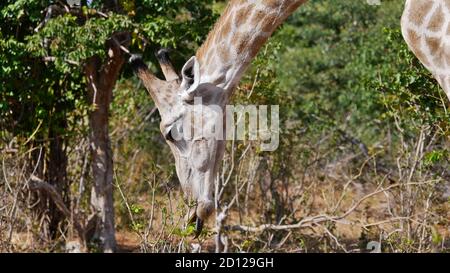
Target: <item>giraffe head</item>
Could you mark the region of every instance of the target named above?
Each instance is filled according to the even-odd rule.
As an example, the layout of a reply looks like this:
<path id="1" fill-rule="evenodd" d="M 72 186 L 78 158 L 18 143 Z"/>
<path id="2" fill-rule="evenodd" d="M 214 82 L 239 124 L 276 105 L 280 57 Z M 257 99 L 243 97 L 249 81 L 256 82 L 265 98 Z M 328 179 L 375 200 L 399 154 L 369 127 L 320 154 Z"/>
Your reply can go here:
<path id="1" fill-rule="evenodd" d="M 195 221 L 197 236 L 201 231 L 204 222 L 214 211 L 214 203 L 213 199 L 214 185 L 217 169 L 224 152 L 225 142 L 221 137 L 224 129 L 223 124 L 223 110 L 225 106 L 225 94 L 224 90 L 210 83 L 200 83 L 200 71 L 197 59 L 193 57 L 186 62 L 181 71 L 181 78 L 175 71 L 168 58 L 167 51 L 161 50 L 156 54 L 166 79 L 165 81 L 158 78 L 151 74 L 147 67 L 139 57 L 133 56 L 130 60 L 131 65 L 146 87 L 155 103 L 161 116 L 160 130 L 170 148 L 175 159 L 176 171 L 186 200 L 195 204 L 195 211 L 190 220 Z"/>
<path id="2" fill-rule="evenodd" d="M 159 110 L 162 120 L 160 128 L 175 158 L 177 174 L 186 197 L 193 199 L 197 204 L 194 216 L 197 226 L 197 232 L 201 231 L 203 222 L 214 210 L 213 196 L 214 182 L 218 166 L 223 155 L 225 144 L 223 137 L 225 119 L 224 111 L 225 105 L 238 82 L 252 60 L 276 28 L 295 10 L 307 0 L 264 0 L 260 1 L 240 0 L 231 0 L 205 41 L 194 57 L 188 60 L 181 71 L 181 78 L 174 70 L 165 51 L 160 51 L 157 56 L 166 80 L 160 80 L 150 73 L 144 63 L 138 58 L 132 58 L 131 63 L 134 69 L 146 87 Z"/>

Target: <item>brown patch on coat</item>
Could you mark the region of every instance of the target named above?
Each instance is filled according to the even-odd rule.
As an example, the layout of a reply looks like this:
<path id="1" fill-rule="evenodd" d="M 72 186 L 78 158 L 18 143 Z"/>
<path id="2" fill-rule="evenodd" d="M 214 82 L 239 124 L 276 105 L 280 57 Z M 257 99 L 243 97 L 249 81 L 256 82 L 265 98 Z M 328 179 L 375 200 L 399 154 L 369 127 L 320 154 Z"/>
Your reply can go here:
<path id="1" fill-rule="evenodd" d="M 264 5 L 268 8 L 274 10 L 272 9 L 277 9 L 283 2 L 284 1 L 276 0 L 265 0 L 267 1 L 263 1 L 263 5 Z"/>
<path id="2" fill-rule="evenodd" d="M 417 25 L 422 25 L 423 23 L 424 18 L 430 10 L 432 7 L 434 3 L 434 1 L 426 0 L 413 0 L 412 2 L 411 0 L 411 5 L 409 17 L 409 21 Z"/>
<path id="3" fill-rule="evenodd" d="M 268 32 L 272 33 L 274 31 L 278 24 L 278 20 L 277 15 L 276 13 L 270 13 L 265 16 L 262 22 L 261 32 Z"/>
<path id="4" fill-rule="evenodd" d="M 238 28 L 245 23 L 248 19 L 251 13 L 254 8 L 254 4 L 251 4 L 238 9 L 238 10 L 235 15 L 234 22 L 235 27 Z"/>
<path id="5" fill-rule="evenodd" d="M 415 32 L 411 30 L 408 30 L 406 39 L 408 40 L 409 44 L 409 45 L 411 49 L 419 60 L 426 65 L 429 66 L 429 62 L 425 55 L 420 49 L 420 45 L 421 37 Z"/>
<path id="6" fill-rule="evenodd" d="M 437 54 L 439 49 L 440 49 L 440 44 L 441 40 L 437 38 L 433 38 L 427 37 L 426 39 L 426 43 L 429 49 L 430 49 L 430 53 L 433 55 L 435 55 Z"/>
<path id="7" fill-rule="evenodd" d="M 236 39 L 233 39 L 233 45 L 236 49 L 238 54 L 243 52 L 249 45 L 252 37 L 251 37 L 249 33 L 245 33 L 239 32 L 234 38 Z"/>
<path id="8" fill-rule="evenodd" d="M 442 28 L 445 20 L 445 16 L 442 10 L 442 7 L 439 7 L 432 16 L 432 18 L 428 26 L 429 30 L 433 31 L 434 32 L 440 31 Z"/>
<path id="9" fill-rule="evenodd" d="M 262 46 L 266 43 L 269 37 L 268 36 L 264 36 L 260 35 L 256 37 L 255 37 L 253 41 L 253 46 L 250 51 L 250 58 L 254 58 L 257 54 Z"/>

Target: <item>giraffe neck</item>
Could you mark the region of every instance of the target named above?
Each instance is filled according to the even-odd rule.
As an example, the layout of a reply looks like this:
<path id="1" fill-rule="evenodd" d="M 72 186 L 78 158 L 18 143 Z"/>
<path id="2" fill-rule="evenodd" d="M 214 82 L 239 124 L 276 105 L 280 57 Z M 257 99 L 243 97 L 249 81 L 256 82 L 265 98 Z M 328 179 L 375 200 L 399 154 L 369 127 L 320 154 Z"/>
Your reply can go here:
<path id="1" fill-rule="evenodd" d="M 302 4 L 308 0 L 231 0 L 220 18 L 213 29 L 208 36 L 206 41 L 197 52 L 196 56 L 200 66 L 201 83 L 211 83 L 227 91 L 231 91 L 237 84 L 248 66 L 261 48 L 279 25 Z"/>

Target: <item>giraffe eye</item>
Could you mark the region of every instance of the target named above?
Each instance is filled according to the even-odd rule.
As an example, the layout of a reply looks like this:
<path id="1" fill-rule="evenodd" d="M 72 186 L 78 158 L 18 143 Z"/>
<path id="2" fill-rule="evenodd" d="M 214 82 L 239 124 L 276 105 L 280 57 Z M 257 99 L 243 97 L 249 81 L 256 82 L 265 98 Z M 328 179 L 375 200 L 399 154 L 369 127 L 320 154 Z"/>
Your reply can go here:
<path id="1" fill-rule="evenodd" d="M 180 140 L 182 137 L 182 128 L 179 128 L 176 123 L 175 125 L 171 126 L 169 130 L 167 130 L 164 136 L 165 139 L 170 142 L 174 142 Z"/>

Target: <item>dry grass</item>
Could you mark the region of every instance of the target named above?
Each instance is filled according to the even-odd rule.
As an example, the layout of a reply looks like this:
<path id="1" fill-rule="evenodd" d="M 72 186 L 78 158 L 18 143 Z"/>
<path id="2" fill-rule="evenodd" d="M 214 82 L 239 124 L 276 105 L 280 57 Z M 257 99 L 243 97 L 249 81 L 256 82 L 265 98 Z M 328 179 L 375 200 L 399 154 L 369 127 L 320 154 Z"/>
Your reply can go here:
<path id="1" fill-rule="evenodd" d="M 232 143 L 228 148 L 218 180 L 216 191 L 218 211 L 206 225 L 204 234 L 197 240 L 193 239 L 192 230 L 187 225 L 187 216 L 191 208 L 183 202 L 182 195 L 174 177 L 161 166 L 149 166 L 153 159 L 147 152 L 135 150 L 132 157 L 116 155 L 116 203 L 118 251 L 127 252 L 367 252 L 367 243 L 373 241 L 380 242 L 384 252 L 450 252 L 450 177 L 448 165 L 433 167 L 424 163 L 424 156 L 437 140 L 429 137 L 429 129 L 423 128 L 422 132 L 415 138 L 401 144 L 399 149 L 389 152 L 387 143 L 382 143 L 367 156 L 358 149 L 354 150 L 349 147 L 337 147 L 333 150 L 321 147 L 322 139 L 279 151 L 281 156 L 257 153 L 257 143 Z M 0 252 L 63 252 L 80 238 L 73 226 L 75 217 L 84 222 L 89 212 L 86 195 L 89 191 L 90 183 L 86 145 L 82 145 L 71 153 L 71 166 L 82 166 L 70 172 L 72 180 L 70 216 L 63 224 L 59 235 L 52 239 L 48 236 L 45 214 L 37 213 L 35 208 L 40 198 L 28 189 L 32 174 L 27 167 L 30 151 L 10 153 L 2 153 L 0 187 Z M 302 161 L 291 159 L 307 150 L 312 155 Z"/>

